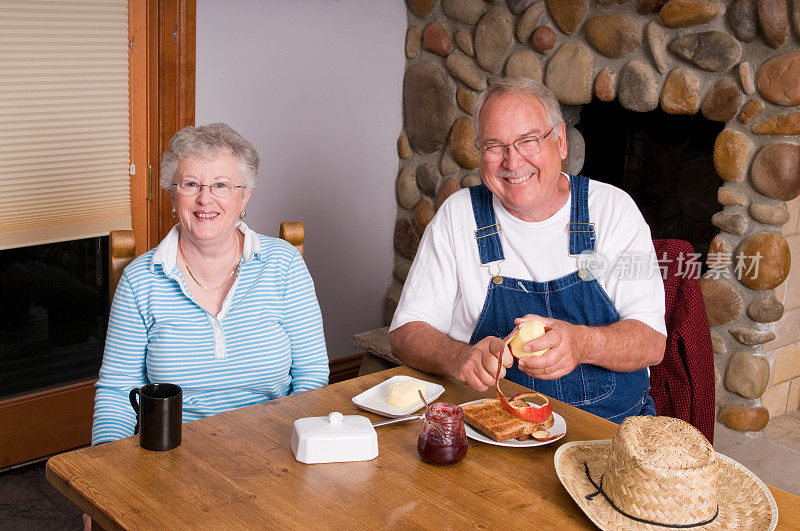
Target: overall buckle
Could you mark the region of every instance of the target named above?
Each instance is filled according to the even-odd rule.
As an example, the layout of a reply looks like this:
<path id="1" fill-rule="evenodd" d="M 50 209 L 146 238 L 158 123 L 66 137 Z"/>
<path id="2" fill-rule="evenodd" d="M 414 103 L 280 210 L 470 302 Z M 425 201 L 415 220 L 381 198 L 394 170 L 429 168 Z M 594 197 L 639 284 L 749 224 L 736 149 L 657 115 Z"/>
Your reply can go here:
<path id="1" fill-rule="evenodd" d="M 498 222 L 494 224 L 479 228 L 474 231 L 475 237 L 477 239 L 488 237 L 493 235 L 498 234 L 503 230 Z M 490 233 L 481 235 L 479 237 L 478 232 L 494 228 L 497 227 L 495 231 Z"/>
<path id="2" fill-rule="evenodd" d="M 594 233 L 594 223 L 580 222 L 569 222 L 568 229 L 570 233 Z M 576 228 L 573 228 L 573 225 L 580 226 Z M 588 225 L 588 230 L 584 227 Z"/>

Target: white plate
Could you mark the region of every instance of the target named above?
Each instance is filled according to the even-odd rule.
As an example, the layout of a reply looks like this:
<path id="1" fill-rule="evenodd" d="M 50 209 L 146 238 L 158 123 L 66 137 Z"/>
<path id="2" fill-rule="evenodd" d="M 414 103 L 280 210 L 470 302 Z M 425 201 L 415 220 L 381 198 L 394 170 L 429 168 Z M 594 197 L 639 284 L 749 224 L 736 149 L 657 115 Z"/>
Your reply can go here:
<path id="1" fill-rule="evenodd" d="M 362 409 L 385 416 L 394 418 L 408 415 L 424 406 L 422 399 L 406 408 L 398 408 L 388 404 L 389 389 L 393 384 L 407 380 L 415 380 L 421 382 L 425 387 L 425 399 L 430 403 L 440 396 L 446 390 L 442 386 L 434 383 L 428 382 L 404 375 L 397 375 L 367 390 L 352 398 L 353 402 Z"/>
<path id="2" fill-rule="evenodd" d="M 514 439 L 498 442 L 484 435 L 465 422 L 466 433 L 468 437 L 478 441 L 499 446 L 514 447 L 531 447 L 545 445 L 549 444 L 558 440 L 564 436 L 566 432 L 566 423 L 564 418 L 557 413 L 553 412 L 554 424 L 548 431 L 552 434 L 562 434 L 558 437 L 550 440 L 542 441 L 531 438 L 521 441 Z M 481 402 L 487 399 L 484 398 L 460 404 L 460 406 Z"/>

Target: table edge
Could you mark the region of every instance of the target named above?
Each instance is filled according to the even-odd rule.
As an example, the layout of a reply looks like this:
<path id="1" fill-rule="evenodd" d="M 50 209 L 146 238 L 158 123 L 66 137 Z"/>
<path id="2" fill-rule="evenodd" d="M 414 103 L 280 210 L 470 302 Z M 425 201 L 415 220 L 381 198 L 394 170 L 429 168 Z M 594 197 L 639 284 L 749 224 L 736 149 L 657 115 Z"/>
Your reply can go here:
<path id="1" fill-rule="evenodd" d="M 63 455 L 70 453 L 72 451 L 56 455 L 47 460 L 45 468 L 45 476 L 49 483 L 59 492 L 87 514 L 92 519 L 93 525 L 98 525 L 105 530 L 112 530 L 123 529 L 117 522 L 101 511 L 101 509 L 81 495 L 79 490 L 70 486 L 69 481 L 60 475 L 56 469 Z"/>

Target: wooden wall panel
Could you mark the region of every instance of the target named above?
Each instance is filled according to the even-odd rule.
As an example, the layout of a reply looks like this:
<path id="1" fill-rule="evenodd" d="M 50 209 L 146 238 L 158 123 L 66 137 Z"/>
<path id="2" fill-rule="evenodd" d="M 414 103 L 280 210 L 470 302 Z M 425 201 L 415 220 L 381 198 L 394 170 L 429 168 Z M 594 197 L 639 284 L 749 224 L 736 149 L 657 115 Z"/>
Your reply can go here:
<path id="1" fill-rule="evenodd" d="M 91 430 L 95 379 L 11 399 L 0 402 L 0 470 L 7 467 L 89 444 L 91 439 Z"/>
<path id="2" fill-rule="evenodd" d="M 363 353 L 359 353 L 354 355 L 329 361 L 330 373 L 329 383 L 331 384 L 357 377 L 361 366 Z"/>

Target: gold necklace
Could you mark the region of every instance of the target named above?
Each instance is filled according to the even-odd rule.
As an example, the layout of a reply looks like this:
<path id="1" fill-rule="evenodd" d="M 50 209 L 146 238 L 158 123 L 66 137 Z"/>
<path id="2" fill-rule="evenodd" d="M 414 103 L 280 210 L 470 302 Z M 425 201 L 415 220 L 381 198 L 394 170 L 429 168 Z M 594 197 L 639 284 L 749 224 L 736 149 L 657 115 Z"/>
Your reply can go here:
<path id="1" fill-rule="evenodd" d="M 236 264 L 229 274 L 222 283 L 215 287 L 208 287 L 201 283 L 197 279 L 193 274 L 185 259 L 185 257 L 181 250 L 181 257 L 184 264 L 190 276 L 195 283 L 200 287 L 205 290 L 212 291 L 218 290 L 227 284 L 230 280 L 237 272 L 240 266 L 240 262 L 237 262 Z M 239 247 L 237 244 L 237 251 Z"/>

